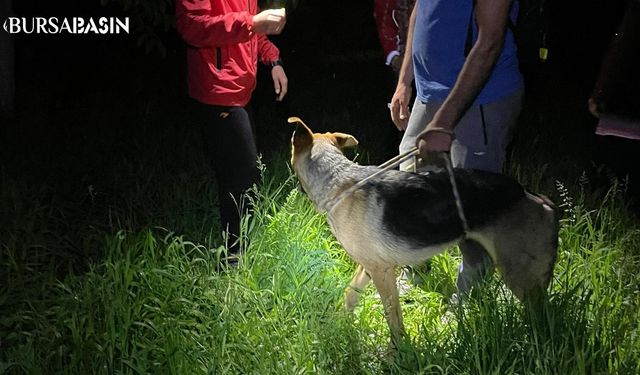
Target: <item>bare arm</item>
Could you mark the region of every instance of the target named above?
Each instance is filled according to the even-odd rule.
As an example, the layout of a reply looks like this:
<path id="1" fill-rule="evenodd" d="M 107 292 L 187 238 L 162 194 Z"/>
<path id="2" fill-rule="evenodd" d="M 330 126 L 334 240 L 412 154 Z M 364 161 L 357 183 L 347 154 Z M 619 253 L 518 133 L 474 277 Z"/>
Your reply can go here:
<path id="1" fill-rule="evenodd" d="M 390 104 L 391 117 L 393 122 L 399 130 L 404 130 L 407 126 L 409 115 L 408 110 L 412 93 L 412 82 L 414 78 L 414 74 L 412 54 L 412 47 L 413 35 L 415 27 L 416 11 L 418 0 L 414 6 L 410 17 L 407 34 L 407 39 L 402 66 L 400 70 L 398 83 Z"/>
<path id="2" fill-rule="evenodd" d="M 428 132 L 429 130 L 438 128 L 452 131 L 467 110 L 475 100 L 490 76 L 503 47 L 511 4 L 513 0 L 477 0 L 475 18 L 478 25 L 478 37 L 469 53 L 453 87 L 450 93 L 427 127 L 425 131 L 418 136 L 420 150 L 423 157 L 427 152 L 442 151 L 450 151 L 452 139 L 449 135 L 441 132 Z"/>

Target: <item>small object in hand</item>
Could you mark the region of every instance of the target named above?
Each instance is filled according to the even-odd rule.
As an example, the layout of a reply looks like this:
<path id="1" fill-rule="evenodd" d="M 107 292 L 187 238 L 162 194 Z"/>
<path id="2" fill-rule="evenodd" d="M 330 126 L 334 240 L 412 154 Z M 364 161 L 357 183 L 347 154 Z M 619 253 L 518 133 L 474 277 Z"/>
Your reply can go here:
<path id="1" fill-rule="evenodd" d="M 273 12 L 274 14 L 279 16 L 284 17 L 286 16 L 286 9 L 284 8 L 280 8 L 278 9 L 274 9 Z"/>

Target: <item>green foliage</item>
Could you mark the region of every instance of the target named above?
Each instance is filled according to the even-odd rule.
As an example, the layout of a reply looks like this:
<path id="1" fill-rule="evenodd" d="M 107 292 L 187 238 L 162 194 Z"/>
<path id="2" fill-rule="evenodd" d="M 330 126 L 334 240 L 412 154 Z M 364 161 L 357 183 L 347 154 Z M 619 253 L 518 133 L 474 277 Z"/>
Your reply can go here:
<path id="1" fill-rule="evenodd" d="M 387 350 L 388 331 L 375 289 L 369 286 L 353 316 L 342 312 L 342 294 L 355 268 L 309 201 L 295 189 L 295 181 L 282 157 L 277 157 L 263 170 L 264 178 L 250 202 L 254 208 L 243 224 L 245 253 L 237 270 L 219 267 L 225 249 L 211 228 L 203 224 L 197 210 L 179 211 L 179 206 L 208 208 L 213 183 L 175 176 L 173 181 L 154 187 L 140 182 L 123 210 L 113 210 L 119 217 L 110 228 L 88 228 L 75 238 L 65 234 L 70 224 L 63 208 L 43 191 L 4 178 L 0 207 L 10 212 L 11 220 L 2 221 L 0 267 L 0 371 L 7 373 L 81 373 L 382 374 L 630 374 L 640 372 L 640 282 L 636 275 L 640 265 L 640 234 L 624 203 L 623 184 L 614 181 L 608 194 L 593 196 L 585 178 L 574 190 L 558 182 L 554 194 L 565 212 L 561 227 L 559 257 L 548 299 L 541 311 L 526 310 L 494 276 L 478 289 L 464 305 L 449 305 L 459 255 L 454 248 L 431 260 L 431 271 L 424 275 L 425 289 L 413 288 L 401 298 L 410 339 L 394 355 Z M 60 259 L 72 256 L 68 252 L 98 245 L 101 255 L 84 268 L 60 269 Z M 139 200 L 148 195 L 151 202 L 176 202 L 142 217 L 149 226 L 120 225 L 141 219 L 131 213 L 142 209 Z M 151 175 L 160 171 L 131 165 L 134 174 Z M 178 214 L 169 221 L 165 216 L 174 209 Z"/>

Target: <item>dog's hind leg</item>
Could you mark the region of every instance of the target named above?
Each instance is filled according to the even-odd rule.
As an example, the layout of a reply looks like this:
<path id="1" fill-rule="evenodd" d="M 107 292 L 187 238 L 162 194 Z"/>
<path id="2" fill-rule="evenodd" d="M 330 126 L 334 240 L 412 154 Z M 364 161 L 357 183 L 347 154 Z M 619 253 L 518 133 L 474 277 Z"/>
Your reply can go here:
<path id="1" fill-rule="evenodd" d="M 346 289 L 344 298 L 345 308 L 347 312 L 353 312 L 354 309 L 358 302 L 360 295 L 371 280 L 370 276 L 362 265 L 358 265 L 358 267 L 349 285 Z"/>
<path id="2" fill-rule="evenodd" d="M 386 264 L 384 268 L 368 268 L 372 279 L 379 293 L 384 310 L 386 319 L 391 332 L 392 342 L 397 344 L 403 339 L 405 335 L 396 281 L 395 268 Z"/>
<path id="3" fill-rule="evenodd" d="M 556 259 L 558 236 L 558 224 L 554 208 L 539 198 L 528 194 L 526 199 L 517 204 L 512 211 L 507 214 L 496 223 L 489 232 L 491 242 L 487 248 L 492 254 L 497 267 L 501 274 L 506 284 L 521 301 L 535 302 L 543 296 L 551 278 L 554 264 Z"/>

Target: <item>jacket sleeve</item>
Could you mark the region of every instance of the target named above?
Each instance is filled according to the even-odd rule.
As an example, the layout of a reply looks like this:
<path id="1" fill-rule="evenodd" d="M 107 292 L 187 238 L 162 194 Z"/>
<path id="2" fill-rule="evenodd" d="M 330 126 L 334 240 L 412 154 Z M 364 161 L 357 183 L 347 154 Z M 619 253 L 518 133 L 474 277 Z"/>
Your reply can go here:
<path id="1" fill-rule="evenodd" d="M 388 65 L 392 57 L 398 54 L 398 29 L 393 16 L 396 4 L 396 0 L 376 0 L 374 7 L 374 17 L 380 42 L 384 52 Z"/>
<path id="2" fill-rule="evenodd" d="M 262 34 L 258 34 L 258 51 L 259 57 L 261 62 L 265 64 L 278 60 L 279 56 L 279 50 L 266 36 Z"/>
<path id="3" fill-rule="evenodd" d="M 253 16 L 248 12 L 234 12 L 216 16 L 211 16 L 211 0 L 176 0 L 176 25 L 179 32 L 187 43 L 195 47 L 217 47 L 237 43 L 245 42 L 251 39 L 254 35 L 252 31 L 253 23 Z"/>

